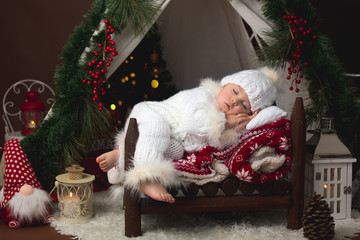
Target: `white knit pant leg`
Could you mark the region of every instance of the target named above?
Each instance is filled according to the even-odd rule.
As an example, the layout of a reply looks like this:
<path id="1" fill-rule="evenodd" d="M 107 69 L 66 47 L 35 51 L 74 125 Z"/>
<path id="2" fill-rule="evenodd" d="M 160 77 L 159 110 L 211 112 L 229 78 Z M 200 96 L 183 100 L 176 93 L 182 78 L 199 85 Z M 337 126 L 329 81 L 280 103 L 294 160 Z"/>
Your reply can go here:
<path id="1" fill-rule="evenodd" d="M 136 191 L 139 189 L 140 183 L 150 181 L 156 181 L 160 183 L 165 187 L 175 186 L 179 184 L 179 181 L 177 177 L 177 173 L 171 161 L 165 160 L 164 154 L 169 146 L 170 142 L 170 127 L 168 123 L 161 114 L 152 108 L 151 105 L 144 103 L 145 104 L 136 105 L 131 113 L 130 118 L 136 118 L 138 123 L 139 135 L 133 160 L 133 168 L 126 172 L 125 181 L 125 186 Z"/>

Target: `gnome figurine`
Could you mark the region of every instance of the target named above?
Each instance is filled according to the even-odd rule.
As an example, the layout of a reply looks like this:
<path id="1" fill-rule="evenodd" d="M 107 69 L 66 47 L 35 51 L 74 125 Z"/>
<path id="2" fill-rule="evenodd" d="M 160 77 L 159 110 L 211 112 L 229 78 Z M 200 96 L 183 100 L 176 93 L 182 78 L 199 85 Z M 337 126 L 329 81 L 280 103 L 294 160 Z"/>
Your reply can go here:
<path id="1" fill-rule="evenodd" d="M 11 139 L 6 142 L 4 147 L 0 149 L 5 151 L 5 180 L 4 185 L 0 192 L 0 213 L 3 220 L 7 223 L 10 228 L 17 228 L 21 226 L 34 224 L 36 223 L 49 224 L 53 216 L 50 215 L 51 209 L 50 198 L 37 179 L 35 174 L 29 162 L 27 157 L 17 139 Z"/>

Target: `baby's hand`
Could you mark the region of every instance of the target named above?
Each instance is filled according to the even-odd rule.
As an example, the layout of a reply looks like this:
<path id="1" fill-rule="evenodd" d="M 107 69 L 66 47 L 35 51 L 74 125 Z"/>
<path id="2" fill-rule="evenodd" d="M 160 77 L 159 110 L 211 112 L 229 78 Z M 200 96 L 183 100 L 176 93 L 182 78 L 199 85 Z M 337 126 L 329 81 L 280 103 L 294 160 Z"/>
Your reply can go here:
<path id="1" fill-rule="evenodd" d="M 249 115 L 244 113 L 236 114 L 226 115 L 227 122 L 225 126 L 225 128 L 235 128 L 236 132 L 241 132 L 252 119 L 257 115 L 258 111 L 256 111 L 251 115 Z"/>

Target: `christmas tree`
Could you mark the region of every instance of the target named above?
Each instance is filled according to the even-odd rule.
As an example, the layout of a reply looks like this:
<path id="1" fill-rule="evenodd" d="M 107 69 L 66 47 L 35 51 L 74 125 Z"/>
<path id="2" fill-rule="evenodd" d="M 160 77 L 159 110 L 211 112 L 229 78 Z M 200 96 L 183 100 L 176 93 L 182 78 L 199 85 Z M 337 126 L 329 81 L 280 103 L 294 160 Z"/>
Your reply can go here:
<path id="1" fill-rule="evenodd" d="M 111 112 L 113 122 L 120 128 L 123 127 L 128 109 L 133 107 L 137 102 L 155 100 L 157 101 L 165 99 L 177 92 L 171 82 L 171 75 L 166 69 L 166 63 L 162 57 L 162 52 L 160 42 L 160 35 L 158 34 L 156 24 L 153 27 L 131 54 L 129 56 L 118 68 L 105 84 L 105 94 L 101 100 L 106 108 Z"/>

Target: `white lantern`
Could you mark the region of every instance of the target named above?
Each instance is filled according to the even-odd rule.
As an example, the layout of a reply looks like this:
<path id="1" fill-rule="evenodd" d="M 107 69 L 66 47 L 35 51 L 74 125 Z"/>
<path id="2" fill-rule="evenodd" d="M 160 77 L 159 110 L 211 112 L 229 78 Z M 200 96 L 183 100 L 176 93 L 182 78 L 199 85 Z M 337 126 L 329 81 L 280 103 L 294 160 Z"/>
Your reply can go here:
<path id="1" fill-rule="evenodd" d="M 69 172 L 67 173 L 56 176 L 57 193 L 59 204 L 59 220 L 63 220 L 72 223 L 83 222 L 91 219 L 93 214 L 92 211 L 93 183 L 96 176 L 83 173 L 84 168 L 77 165 L 74 165 L 65 169 Z"/>
<path id="2" fill-rule="evenodd" d="M 353 159 L 350 152 L 346 147 L 338 138 L 334 126 L 334 118 L 323 118 L 321 121 L 321 132 L 320 139 L 314 153 L 314 157 L 312 162 L 314 166 L 314 192 L 321 194 L 328 203 L 334 220 L 347 220 L 351 219 L 351 206 L 352 192 L 351 188 L 352 184 L 352 164 L 357 161 L 354 157 Z"/>

